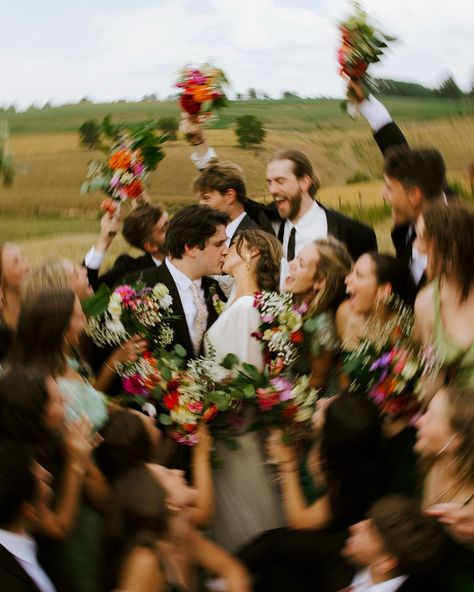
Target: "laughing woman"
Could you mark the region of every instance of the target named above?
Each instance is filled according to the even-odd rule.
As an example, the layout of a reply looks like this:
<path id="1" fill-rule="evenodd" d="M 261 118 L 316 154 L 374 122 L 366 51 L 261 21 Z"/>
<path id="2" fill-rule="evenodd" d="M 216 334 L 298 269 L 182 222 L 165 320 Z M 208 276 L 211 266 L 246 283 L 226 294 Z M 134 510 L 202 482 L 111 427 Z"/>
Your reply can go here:
<path id="1" fill-rule="evenodd" d="M 343 299 L 345 290 L 344 279 L 351 269 L 352 261 L 344 244 L 331 237 L 313 242 L 304 247 L 299 254 L 290 264 L 290 271 L 284 283 L 285 290 L 293 295 L 296 304 L 306 303 L 307 307 L 303 327 L 304 339 L 300 347 L 300 354 L 291 370 L 296 374 L 309 374 L 311 387 L 321 389 L 321 395 L 331 396 L 337 393 L 335 355 L 339 344 L 336 333 L 335 314 L 337 308 Z"/>

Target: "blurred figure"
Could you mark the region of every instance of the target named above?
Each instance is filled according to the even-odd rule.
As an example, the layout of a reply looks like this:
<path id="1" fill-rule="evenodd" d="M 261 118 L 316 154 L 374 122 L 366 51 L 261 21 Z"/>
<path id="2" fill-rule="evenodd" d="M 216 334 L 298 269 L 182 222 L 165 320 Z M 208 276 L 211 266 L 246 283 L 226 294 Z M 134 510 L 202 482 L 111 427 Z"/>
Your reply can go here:
<path id="1" fill-rule="evenodd" d="M 10 592 L 55 592 L 56 589 L 36 557 L 36 544 L 32 536 L 49 497 L 49 488 L 46 481 L 47 473 L 35 460 L 31 449 L 24 445 L 0 446 L 0 589 Z"/>
<path id="2" fill-rule="evenodd" d="M 321 389 L 319 397 L 337 394 L 337 379 L 336 354 L 339 348 L 335 323 L 335 312 L 345 296 L 345 277 L 351 272 L 352 262 L 345 245 L 332 237 L 326 239 L 320 239 L 306 245 L 290 264 L 288 276 L 284 279 L 284 289 L 293 295 L 295 304 L 307 304 L 303 327 L 304 340 L 299 349 L 301 354 L 290 369 L 291 373 L 310 375 L 310 387 Z"/>
<path id="3" fill-rule="evenodd" d="M 447 538 L 442 529 L 435 520 L 421 513 L 415 502 L 399 497 L 387 497 L 376 502 L 369 510 L 367 519 L 352 526 L 349 530 L 350 534 L 343 550 L 344 557 L 351 563 L 364 569 L 357 571 L 348 590 L 375 591 L 381 589 L 389 591 L 417 591 L 425 590 L 445 592 L 444 583 L 440 580 L 437 571 L 443 564 L 447 555 Z"/>
<path id="4" fill-rule="evenodd" d="M 13 243 L 8 242 L 0 243 L 0 370 L 2 363 L 7 357 L 10 350 L 20 311 L 20 295 L 23 282 L 29 271 L 29 265 L 18 246 Z"/>
<path id="5" fill-rule="evenodd" d="M 235 559 L 211 542 L 206 540 L 193 529 L 187 516 L 188 507 L 193 505 L 197 493 L 187 485 L 181 471 L 175 471 L 156 465 L 139 464 L 122 475 L 115 484 L 110 505 L 108 525 L 109 544 L 108 548 L 111 567 L 109 585 L 130 592 L 184 591 L 196 589 L 197 581 L 196 568 L 200 567 L 222 578 L 229 592 L 250 592 L 250 583 L 244 567 Z"/>
<path id="6" fill-rule="evenodd" d="M 102 218 L 100 237 L 96 244 L 90 249 L 84 260 L 90 284 L 95 291 L 102 282 L 111 287 L 118 286 L 127 273 L 135 272 L 161 265 L 166 255 L 164 244 L 170 216 L 161 207 L 146 203 L 141 203 L 131 210 L 124 220 L 122 230 L 123 237 L 131 246 L 143 251 L 144 255 L 135 258 L 125 254 L 119 256 L 109 271 L 99 277 L 99 270 L 108 249 L 119 226 L 117 218 L 106 212 Z"/>
<path id="7" fill-rule="evenodd" d="M 431 283 L 419 293 L 415 305 L 415 330 L 422 344 L 434 345 L 442 367 L 438 382 L 433 386 L 432 390 L 446 381 L 459 387 L 474 388 L 474 267 L 472 263 L 474 259 L 474 214 L 470 208 L 461 203 L 451 202 L 449 206 L 441 202 L 425 209 L 418 222 L 418 242 L 421 249 L 425 251 L 428 259 L 427 274 Z"/>

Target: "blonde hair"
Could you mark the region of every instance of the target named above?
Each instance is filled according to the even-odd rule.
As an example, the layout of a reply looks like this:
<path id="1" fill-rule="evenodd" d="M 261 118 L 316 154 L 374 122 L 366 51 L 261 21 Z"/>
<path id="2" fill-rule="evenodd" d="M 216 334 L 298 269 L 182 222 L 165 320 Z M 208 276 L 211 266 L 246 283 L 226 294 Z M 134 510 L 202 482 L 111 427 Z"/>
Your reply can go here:
<path id="1" fill-rule="evenodd" d="M 22 300 L 30 298 L 43 290 L 54 288 L 65 289 L 70 288 L 71 282 L 64 265 L 65 259 L 60 257 L 53 257 L 31 271 L 24 283 L 22 287 Z"/>
<path id="2" fill-rule="evenodd" d="M 331 309 L 335 310 L 344 297 L 345 291 L 345 278 L 351 270 L 353 262 L 348 252 L 346 245 L 333 237 L 329 236 L 325 239 L 321 239 L 314 241 L 314 245 L 317 247 L 319 258 L 316 271 L 314 275 L 314 281 L 325 280 L 324 285 L 321 289 L 316 292 L 308 307 L 307 316 L 312 317 L 320 313 Z"/>
<path id="3" fill-rule="evenodd" d="M 236 244 L 236 250 L 240 257 L 244 240 L 248 247 L 253 248 L 259 252 L 259 256 L 255 270 L 256 279 L 260 290 L 278 290 L 279 286 L 280 270 L 280 265 L 282 257 L 282 248 L 280 243 L 276 237 L 262 230 L 246 230 L 239 232 Z"/>

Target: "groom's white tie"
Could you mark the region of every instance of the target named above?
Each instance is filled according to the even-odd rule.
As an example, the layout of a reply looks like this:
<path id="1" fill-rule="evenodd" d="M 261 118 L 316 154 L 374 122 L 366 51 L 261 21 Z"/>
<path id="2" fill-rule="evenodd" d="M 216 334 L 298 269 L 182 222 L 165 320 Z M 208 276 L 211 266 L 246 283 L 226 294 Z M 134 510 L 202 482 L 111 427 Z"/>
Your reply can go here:
<path id="1" fill-rule="evenodd" d="M 198 355 L 200 350 L 203 336 L 206 330 L 208 314 L 207 308 L 201 297 L 200 288 L 192 281 L 191 288 L 193 302 L 196 308 L 196 315 L 193 322 L 194 337 L 193 338 L 193 346 L 195 355 Z"/>

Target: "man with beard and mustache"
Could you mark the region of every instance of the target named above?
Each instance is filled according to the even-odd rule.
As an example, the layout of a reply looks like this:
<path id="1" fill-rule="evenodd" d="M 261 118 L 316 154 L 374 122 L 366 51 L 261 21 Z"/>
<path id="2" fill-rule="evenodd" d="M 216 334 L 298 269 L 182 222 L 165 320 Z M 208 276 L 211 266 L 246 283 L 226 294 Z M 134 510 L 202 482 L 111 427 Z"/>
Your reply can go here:
<path id="1" fill-rule="evenodd" d="M 276 235 L 282 243 L 285 260 L 282 266 L 282 278 L 286 275 L 287 265 L 299 252 L 309 242 L 332 235 L 346 245 L 351 256 L 355 260 L 363 253 L 377 249 L 377 241 L 373 229 L 334 210 L 325 207 L 315 199 L 319 183 L 309 159 L 303 152 L 291 149 L 285 149 L 274 154 L 267 166 L 267 182 L 274 201 L 268 206 L 247 198 L 242 202 L 248 215 L 257 223 L 260 228 Z M 201 127 L 184 117 L 181 128 L 190 143 L 195 149 L 191 157 L 198 169 L 203 170 L 217 155 L 213 148 L 209 147 L 203 135 Z"/>

